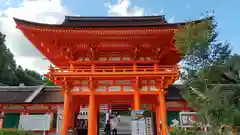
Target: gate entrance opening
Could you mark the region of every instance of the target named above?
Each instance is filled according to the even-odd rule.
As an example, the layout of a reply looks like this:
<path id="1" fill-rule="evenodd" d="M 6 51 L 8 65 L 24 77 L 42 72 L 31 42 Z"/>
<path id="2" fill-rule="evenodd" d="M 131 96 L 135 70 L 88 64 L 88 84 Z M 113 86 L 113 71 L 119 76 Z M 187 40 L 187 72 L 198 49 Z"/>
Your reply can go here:
<path id="1" fill-rule="evenodd" d="M 98 122 L 98 135 L 105 135 L 106 133 L 105 129 L 108 119 L 111 123 L 115 119 L 119 120 L 116 126 L 117 131 L 117 134 L 122 135 L 131 135 L 132 133 L 132 109 L 131 104 L 101 104 L 100 107 L 100 111 L 98 114 L 98 120 L 95 122 Z M 87 135 L 88 133 L 88 106 L 81 106 L 80 109 L 78 108 L 75 117 L 75 124 L 74 128 L 77 130 L 76 135 Z M 155 112 L 151 112 L 153 111 L 153 107 L 154 106 L 145 104 L 141 106 L 141 110 L 145 110 L 151 113 L 151 121 L 150 119 L 152 130 L 152 135 L 156 135 L 156 128 L 155 123 L 156 125 L 155 116 Z M 112 135 L 113 129 L 113 127 L 109 127 L 112 129 L 110 131 Z"/>
<path id="2" fill-rule="evenodd" d="M 162 109 L 165 109 L 165 103 L 164 96 L 165 95 L 161 96 L 162 92 L 157 91 L 149 93 L 140 93 L 138 98 L 134 92 L 127 94 L 122 95 L 120 94 L 116 95 L 116 91 L 114 95 L 95 94 L 94 97 L 95 102 L 91 103 L 90 101 L 92 97 L 85 95 L 84 96 L 74 95 L 69 96 L 72 102 L 69 101 L 68 112 L 74 112 L 79 111 L 82 115 L 86 114 L 86 116 L 81 116 L 76 119 L 74 114 L 71 119 L 76 121 L 77 125 L 67 125 L 71 127 L 79 129 L 79 133 L 83 134 L 87 134 L 90 130 L 89 129 L 89 123 L 94 122 L 94 129 L 97 134 L 103 134 L 104 128 L 107 120 L 111 119 L 112 114 L 116 114 L 117 113 L 120 118 L 120 128 L 118 132 L 124 134 L 131 134 L 131 121 L 132 119 L 131 114 L 131 110 L 148 110 L 153 112 L 155 120 L 153 121 L 156 125 L 152 131 L 158 132 L 156 127 L 160 127 L 160 122 L 166 121 L 165 117 L 163 118 L 164 115 L 166 115 L 166 110 L 162 111 Z M 88 109 L 94 109 L 93 113 Z M 66 112 L 64 114 L 70 116 Z M 80 109 L 79 106 L 83 106 Z M 159 113 L 161 115 L 155 115 Z M 88 115 L 92 113 L 92 115 Z"/>
<path id="3" fill-rule="evenodd" d="M 105 135 L 107 125 L 108 121 L 107 123 L 108 120 L 110 124 L 110 129 L 109 133 L 112 133 L 114 127 L 112 127 L 111 126 L 112 123 L 110 122 L 115 122 L 115 125 L 112 126 L 116 126 L 117 131 L 116 129 L 117 134 L 124 135 L 131 135 L 131 104 L 103 104 L 105 105 L 101 105 L 103 109 L 100 110 L 100 115 L 99 117 L 101 126 L 100 124 L 98 128 L 99 134 L 100 135 Z M 104 131 L 105 129 L 105 133 Z"/>

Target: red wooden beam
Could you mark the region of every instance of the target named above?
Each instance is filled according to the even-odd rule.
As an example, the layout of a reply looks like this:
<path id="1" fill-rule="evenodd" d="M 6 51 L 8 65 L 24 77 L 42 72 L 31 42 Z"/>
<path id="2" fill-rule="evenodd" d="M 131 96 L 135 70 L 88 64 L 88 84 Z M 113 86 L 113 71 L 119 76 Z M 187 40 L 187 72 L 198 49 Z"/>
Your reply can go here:
<path id="1" fill-rule="evenodd" d="M 123 65 L 130 64 L 132 65 L 133 63 L 140 64 L 152 64 L 160 62 L 157 60 L 137 60 L 135 61 L 131 60 L 127 61 L 123 60 L 115 61 L 105 60 L 107 61 L 72 61 L 71 63 L 75 65 L 75 66 L 80 65 L 89 65 L 94 64 L 99 65 L 103 65 L 110 64 L 108 65 L 114 64 Z"/>
<path id="2" fill-rule="evenodd" d="M 186 111 L 191 110 L 194 108 L 190 107 L 185 107 L 187 108 L 183 107 L 168 107 L 167 110 L 170 111 L 181 111 L 188 110 Z"/>

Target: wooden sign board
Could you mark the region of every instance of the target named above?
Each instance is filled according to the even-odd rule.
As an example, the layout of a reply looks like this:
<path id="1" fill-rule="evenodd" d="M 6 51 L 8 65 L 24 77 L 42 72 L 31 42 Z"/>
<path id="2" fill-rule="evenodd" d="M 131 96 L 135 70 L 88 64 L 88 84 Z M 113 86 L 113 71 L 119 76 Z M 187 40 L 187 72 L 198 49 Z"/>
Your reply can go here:
<path id="1" fill-rule="evenodd" d="M 180 117 L 180 123 L 181 127 L 193 127 L 195 123 L 196 119 L 196 112 L 181 112 L 179 113 Z"/>
<path id="2" fill-rule="evenodd" d="M 20 128 L 26 131 L 45 131 L 50 130 L 51 116 L 52 115 L 21 115 L 20 118 L 20 125 L 19 123 Z"/>

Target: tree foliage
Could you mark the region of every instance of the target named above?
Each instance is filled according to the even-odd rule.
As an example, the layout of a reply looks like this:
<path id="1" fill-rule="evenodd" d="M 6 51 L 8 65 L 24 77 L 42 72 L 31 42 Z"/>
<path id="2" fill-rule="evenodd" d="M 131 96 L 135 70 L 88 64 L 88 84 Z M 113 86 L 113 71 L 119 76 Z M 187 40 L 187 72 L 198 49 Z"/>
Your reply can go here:
<path id="1" fill-rule="evenodd" d="M 197 122 L 203 124 L 210 125 L 206 134 L 215 135 L 223 135 L 228 128 L 225 127 L 233 127 L 240 126 L 240 108 L 239 104 L 240 90 L 239 91 L 240 85 L 238 85 L 240 78 L 239 74 L 240 64 L 240 57 L 237 55 L 231 55 L 231 51 L 229 43 L 225 42 L 220 42 L 216 40 L 218 34 L 215 30 L 216 24 L 213 17 L 207 19 L 200 23 L 190 23 L 185 26 L 176 34 L 175 38 L 176 42 L 176 46 L 179 50 L 184 56 L 181 66 L 183 70 L 181 77 L 184 83 L 184 89 L 182 93 L 184 97 L 190 105 L 195 107 L 198 117 Z"/>
<path id="2" fill-rule="evenodd" d="M 45 83 L 46 86 L 55 86 L 55 85 L 52 81 L 48 80 L 45 76 L 44 79 L 43 79 Z"/>
<path id="3" fill-rule="evenodd" d="M 178 126 L 173 127 L 170 131 L 169 130 L 170 135 L 201 135 L 202 131 L 201 133 L 201 129 L 200 131 L 199 128 L 195 127 L 187 129 L 187 130 Z"/>
<path id="4" fill-rule="evenodd" d="M 203 68 L 211 66 L 215 63 L 223 63 L 226 58 L 228 58 L 231 52 L 229 43 L 225 42 L 223 43 L 216 40 L 218 34 L 215 30 L 215 29 L 217 25 L 214 20 L 214 17 L 206 17 L 208 18 L 200 22 L 192 22 L 188 23 L 177 32 L 175 36 L 175 45 L 178 50 L 184 55 L 182 62 L 182 67 L 188 74 L 189 75 L 198 71 Z"/>
<path id="5" fill-rule="evenodd" d="M 33 135 L 33 133 L 29 132 L 28 132 L 21 130 L 16 129 L 14 130 L 0 129 L 0 135 Z"/>
<path id="6" fill-rule="evenodd" d="M 24 85 L 29 85 L 27 86 L 34 85 L 40 85 L 45 83 L 48 85 L 54 85 L 49 81 L 47 79 L 43 80 L 41 75 L 35 71 L 27 69 L 23 69 L 21 66 L 17 66 L 13 55 L 7 47 L 6 48 L 5 41 L 5 35 L 1 33 L 0 34 L 0 83 L 5 85 L 16 86 L 20 84 L 20 83 L 24 83 Z"/>

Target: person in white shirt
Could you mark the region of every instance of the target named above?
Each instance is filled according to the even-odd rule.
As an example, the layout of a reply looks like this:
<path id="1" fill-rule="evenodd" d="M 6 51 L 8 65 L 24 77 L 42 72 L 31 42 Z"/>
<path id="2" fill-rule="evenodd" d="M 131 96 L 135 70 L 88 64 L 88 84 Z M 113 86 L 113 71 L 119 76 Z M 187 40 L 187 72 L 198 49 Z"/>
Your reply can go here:
<path id="1" fill-rule="evenodd" d="M 117 126 L 120 121 L 120 115 L 117 115 L 117 114 L 113 116 L 114 117 L 110 119 L 111 127 L 112 131 L 112 135 L 117 135 Z"/>

